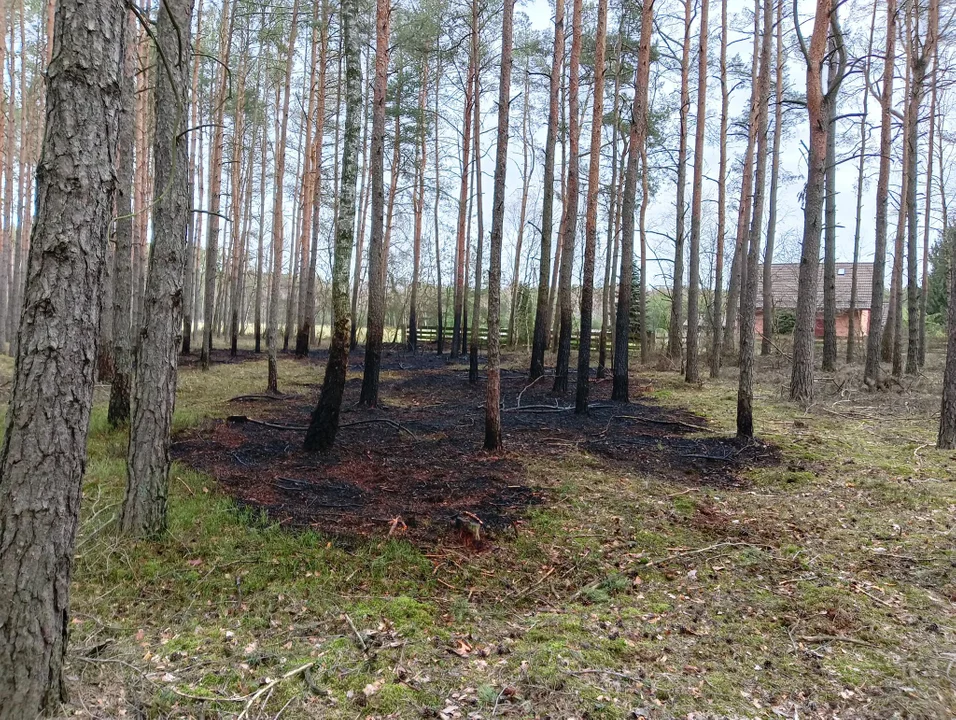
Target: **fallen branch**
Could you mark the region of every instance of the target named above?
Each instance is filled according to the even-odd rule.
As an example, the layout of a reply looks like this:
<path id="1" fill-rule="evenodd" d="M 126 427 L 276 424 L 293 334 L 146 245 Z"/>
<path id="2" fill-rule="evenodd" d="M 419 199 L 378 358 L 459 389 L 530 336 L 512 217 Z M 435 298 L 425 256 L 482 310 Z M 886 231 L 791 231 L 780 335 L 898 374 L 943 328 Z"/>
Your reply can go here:
<path id="1" fill-rule="evenodd" d="M 310 426 L 302 425 L 285 425 L 257 419 L 242 415 L 232 415 L 227 417 L 227 422 L 240 424 L 247 423 L 258 425 L 279 430 L 300 432 L 307 431 Z M 375 418 L 339 424 L 339 428 L 346 428 L 375 423 L 381 423 L 386 424 L 401 432 L 405 432 L 414 438 L 416 436 L 407 427 L 393 420 L 385 418 Z"/>
<path id="2" fill-rule="evenodd" d="M 531 585 L 524 589 L 510 594 L 506 597 L 511 598 L 520 598 L 525 596 L 531 592 L 547 580 L 555 571 L 555 567 L 553 565 L 543 576 Z"/>
<path id="3" fill-rule="evenodd" d="M 349 615 L 345 613 L 344 617 L 355 634 L 364 652 L 368 653 L 368 647 Z"/>
<path id="4" fill-rule="evenodd" d="M 632 675 L 625 673 L 604 669 L 585 669 L 576 671 L 565 670 L 565 673 L 575 676 L 579 675 L 598 674 L 607 675 L 633 681 L 637 681 L 637 679 Z"/>
<path id="5" fill-rule="evenodd" d="M 232 415 L 227 418 L 227 422 L 234 423 L 249 423 L 275 429 L 290 431 L 304 431 L 308 430 L 308 426 L 300 425 L 284 425 L 256 419 L 243 415 Z"/>
<path id="6" fill-rule="evenodd" d="M 258 690 L 251 696 L 242 712 L 236 720 L 241 720 L 248 715 L 248 713 L 258 698 L 267 692 L 271 692 L 275 687 L 283 681 L 303 673 L 315 665 L 317 661 L 313 661 L 288 672 L 278 678 L 271 681 Z"/>
<path id="7" fill-rule="evenodd" d="M 377 418 L 373 419 L 369 419 L 340 424 L 339 429 L 375 423 L 383 423 L 392 427 L 401 432 L 405 432 L 413 438 L 417 437 L 407 427 L 393 420 L 384 418 Z"/>
<path id="8" fill-rule="evenodd" d="M 531 388 L 541 380 L 548 376 L 542 375 L 528 384 L 520 391 L 517 397 L 516 404 L 516 409 L 521 407 L 521 399 L 525 391 Z"/>
<path id="9" fill-rule="evenodd" d="M 275 400 L 283 398 L 287 396 L 280 394 L 252 394 L 248 395 L 242 395 L 231 398 L 226 402 L 238 402 L 258 400 Z"/>
<path id="10" fill-rule="evenodd" d="M 799 640 L 810 643 L 837 642 L 842 642 L 869 647 L 877 647 L 873 644 L 853 637 L 845 636 L 823 635 L 814 635 L 810 636 L 801 636 Z"/>
<path id="11" fill-rule="evenodd" d="M 570 412 L 575 410 L 575 406 L 552 406 L 539 404 L 537 405 L 518 406 L 513 408 L 504 408 L 502 412 L 556 413 Z M 598 409 L 605 409 L 614 406 L 604 403 L 595 403 L 588 406 L 589 410 Z"/>
<path id="12" fill-rule="evenodd" d="M 652 560 L 647 563 L 649 565 L 656 565 L 664 563 L 687 556 L 705 553 L 722 547 L 745 546 L 760 549 L 773 549 L 769 546 L 753 544 L 748 542 L 721 542 L 706 547 L 675 554 L 656 560 Z"/>
<path id="13" fill-rule="evenodd" d="M 707 427 L 684 422 L 677 420 L 659 420 L 633 415 L 615 415 L 610 418 L 603 434 L 606 434 L 612 421 L 623 419 L 632 420 L 644 423 L 668 426 L 674 426 L 683 427 L 699 431 L 707 431 Z"/>

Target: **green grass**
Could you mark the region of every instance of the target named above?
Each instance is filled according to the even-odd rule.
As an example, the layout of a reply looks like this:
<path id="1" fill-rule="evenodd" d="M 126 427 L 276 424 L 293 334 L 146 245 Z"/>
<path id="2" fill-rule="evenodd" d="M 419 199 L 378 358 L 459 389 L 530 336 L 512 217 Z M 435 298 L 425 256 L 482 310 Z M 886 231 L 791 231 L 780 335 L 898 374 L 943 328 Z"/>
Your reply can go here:
<path id="1" fill-rule="evenodd" d="M 757 430 L 783 452 L 782 465 L 750 471 L 748 488 L 736 490 L 680 485 L 607 466 L 593 457 L 571 453 L 560 460 L 527 458 L 527 481 L 546 490 L 548 502 L 531 510 L 515 537 L 499 540 L 492 552 L 471 554 L 451 544 L 420 548 L 384 537 L 345 544 L 310 532 L 288 532 L 223 497 L 211 479 L 176 465 L 171 476 L 169 534 L 156 542 L 134 542 L 116 535 L 113 526 L 125 479 L 126 434 L 108 429 L 101 392 L 91 425 L 88 468 L 73 585 L 70 665 L 74 700 L 69 710 L 83 717 L 238 717 L 257 688 L 308 662 L 309 671 L 279 682 L 255 701 L 249 716 L 290 718 L 421 717 L 423 713 L 569 717 L 626 718 L 639 707 L 669 718 L 700 712 L 773 718 L 774 709 L 802 717 L 947 717 L 956 714 L 956 698 L 946 667 L 954 659 L 954 456 L 932 450 L 933 422 L 925 417 L 868 421 L 797 409 L 760 386 L 756 408 Z M 226 399 L 263 390 L 263 362 L 182 371 L 175 423 L 177 430 L 229 412 Z M 659 403 L 687 408 L 706 416 L 719 433 L 731 431 L 736 398 L 731 380 L 689 388 L 676 375 L 643 372 Z M 283 359 L 279 366 L 283 390 L 307 392 L 299 383 L 318 383 L 316 368 Z M 699 511 L 706 505 L 722 521 L 701 525 Z"/>

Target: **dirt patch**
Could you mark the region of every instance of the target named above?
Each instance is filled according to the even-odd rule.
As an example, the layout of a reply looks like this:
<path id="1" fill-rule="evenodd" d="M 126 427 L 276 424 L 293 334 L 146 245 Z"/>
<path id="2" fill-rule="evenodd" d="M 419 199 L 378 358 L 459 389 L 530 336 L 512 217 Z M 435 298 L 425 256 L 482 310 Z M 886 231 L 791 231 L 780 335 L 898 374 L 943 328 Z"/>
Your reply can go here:
<path id="1" fill-rule="evenodd" d="M 392 352 L 384 358 L 380 408 L 369 410 L 357 407 L 362 367 L 353 354 L 337 446 L 329 455 L 304 452 L 300 443 L 318 392 L 318 383 L 302 385 L 302 393 L 277 397 L 247 397 L 229 403 L 228 414 L 264 422 L 211 421 L 176 438 L 173 449 L 176 459 L 211 475 L 242 505 L 264 509 L 272 520 L 294 527 L 312 527 L 330 534 L 359 535 L 403 534 L 420 541 L 459 536 L 464 542 L 480 545 L 517 524 L 530 506 L 547 501 L 547 490 L 529 485 L 526 462 L 586 453 L 610 469 L 655 476 L 682 485 L 742 487 L 741 473 L 747 468 L 779 461 L 773 447 L 709 435 L 703 417 L 646 402 L 611 403 L 609 382 L 593 382 L 591 414 L 581 418 L 568 409 L 574 395 L 552 397 L 550 377 L 529 385 L 523 372 L 502 373 L 503 420 L 505 452 L 494 456 L 481 450 L 485 380 L 470 386 L 467 370 L 433 354 L 413 356 Z M 322 357 L 313 357 L 317 382 L 322 372 Z"/>

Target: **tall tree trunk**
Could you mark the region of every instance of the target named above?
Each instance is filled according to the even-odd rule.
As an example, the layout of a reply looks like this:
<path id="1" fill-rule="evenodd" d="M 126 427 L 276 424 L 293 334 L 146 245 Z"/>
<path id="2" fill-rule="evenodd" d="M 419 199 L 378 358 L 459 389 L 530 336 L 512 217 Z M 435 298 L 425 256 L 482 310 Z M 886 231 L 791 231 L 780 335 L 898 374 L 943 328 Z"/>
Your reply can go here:
<path id="1" fill-rule="evenodd" d="M 481 296 L 481 281 L 483 262 L 484 228 L 480 132 L 480 67 L 476 72 L 474 78 L 475 83 L 473 120 L 474 124 L 473 134 L 474 152 L 473 166 L 474 174 L 474 198 L 477 226 L 477 236 L 475 266 L 475 276 L 469 354 L 469 382 L 475 385 L 478 381 L 478 363 Z M 477 3 L 472 3 L 475 10 L 473 17 L 473 43 L 477 43 L 479 25 L 477 11 Z M 473 49 L 477 57 L 477 47 Z"/>
<path id="2" fill-rule="evenodd" d="M 427 160 L 427 138 L 426 105 L 428 82 L 428 64 L 427 57 L 423 57 L 420 73 L 420 81 L 418 111 L 419 133 L 415 166 L 415 191 L 413 195 L 414 228 L 413 245 L 413 273 L 409 304 L 409 326 L 408 348 L 410 352 L 416 353 L 418 349 L 418 300 L 421 264 L 422 227 L 424 211 L 425 193 L 425 167 Z"/>
<path id="3" fill-rule="evenodd" d="M 193 301 L 197 279 L 196 251 L 199 243 L 199 220 L 193 216 L 195 193 L 193 187 L 197 171 L 197 141 L 202 132 L 200 128 L 199 62 L 192 62 L 191 94 L 191 117 L 190 126 L 195 129 L 189 133 L 190 146 L 189 151 L 190 214 L 188 223 L 187 252 L 183 291 L 183 323 L 181 352 L 185 355 L 190 355 L 194 306 Z M 194 42 L 194 54 L 198 55 L 202 36 L 203 10 L 203 0 L 198 0 L 196 11 L 196 34 Z"/>
<path id="4" fill-rule="evenodd" d="M 599 339 L 599 356 L 596 374 L 597 379 L 605 379 L 607 372 L 607 348 L 613 302 L 612 296 L 614 283 L 618 235 L 615 231 L 615 224 L 619 215 L 619 203 L 620 197 L 618 171 L 618 162 L 620 115 L 620 99 L 622 36 L 623 14 L 620 21 L 614 61 L 614 84 L 612 117 L 613 123 L 611 134 L 612 156 L 612 173 L 609 188 L 609 204 L 603 289 L 602 296 L 602 321 Z"/>
<path id="5" fill-rule="evenodd" d="M 804 233 L 798 283 L 798 295 L 794 333 L 793 358 L 790 393 L 791 400 L 808 406 L 813 400 L 814 349 L 821 226 L 823 207 L 830 111 L 828 107 L 839 88 L 839 80 L 843 77 L 846 62 L 835 8 L 831 8 L 831 0 L 817 0 L 814 27 L 809 49 L 806 53 L 807 71 L 807 102 L 810 130 L 810 140 L 808 146 L 808 169 L 804 213 Z M 827 48 L 828 30 L 831 26 L 835 32 L 834 46 L 840 55 L 840 67 L 834 76 L 838 81 L 824 92 L 822 84 L 822 65 Z"/>
<path id="6" fill-rule="evenodd" d="M 691 30 L 693 12 L 693 0 L 684 0 L 684 33 L 681 63 L 678 152 L 677 163 L 675 254 L 669 330 L 668 335 L 668 357 L 672 360 L 680 363 L 683 345 L 683 295 L 685 242 L 687 150 L 688 119 L 690 106 L 689 85 Z M 703 76 L 706 83 L 706 72 Z"/>
<path id="7" fill-rule="evenodd" d="M 562 239 L 562 255 L 559 290 L 560 329 L 553 392 L 562 394 L 567 392 L 570 360 L 572 324 L 571 290 L 575 240 L 577 232 L 579 193 L 579 152 L 580 130 L 579 100 L 580 62 L 582 39 L 582 0 L 572 0 L 573 9 L 572 28 L 572 39 L 569 66 L 568 109 L 569 123 L 569 151 L 566 190 L 564 199 Z"/>
<path id="8" fill-rule="evenodd" d="M 882 385 L 881 354 L 881 344 L 883 332 L 883 305 L 885 274 L 890 168 L 891 158 L 893 82 L 895 74 L 896 13 L 896 0 L 887 0 L 886 7 L 887 18 L 881 105 L 881 133 L 879 173 L 876 193 L 875 240 L 870 318 L 864 379 L 865 383 L 871 387 Z"/>
<path id="9" fill-rule="evenodd" d="M 779 181 L 780 150 L 782 135 L 784 77 L 786 61 L 783 44 L 783 1 L 778 0 L 777 5 L 776 36 L 776 71 L 774 133 L 772 153 L 768 224 L 765 245 L 762 284 L 762 328 L 761 355 L 770 355 L 773 347 L 774 313 L 772 273 L 777 215 L 777 201 Z"/>
<path id="10" fill-rule="evenodd" d="M 441 355 L 444 350 L 444 341 L 445 319 L 443 308 L 443 291 L 441 275 L 441 249 L 439 219 L 440 211 L 441 189 L 440 175 L 441 161 L 439 151 L 440 129 L 439 125 L 440 113 L 440 93 L 442 69 L 441 64 L 441 54 L 436 52 L 435 83 L 435 104 L 433 116 L 434 134 L 434 159 L 435 183 L 434 224 L 433 230 L 435 247 L 435 255 L 437 282 L 437 326 L 436 349 L 437 354 Z"/>
<path id="11" fill-rule="evenodd" d="M 588 179 L 585 220 L 585 244 L 580 309 L 580 338 L 579 342 L 575 413 L 587 415 L 589 402 L 590 376 L 590 353 L 593 307 L 594 271 L 597 237 L 597 209 L 600 186 L 600 161 L 604 108 L 605 49 L 606 44 L 608 0 L 599 0 L 594 60 L 593 99 Z"/>
<path id="12" fill-rule="evenodd" d="M 360 42 L 355 26 L 357 15 L 357 0 L 341 0 L 342 45 L 346 63 L 345 80 L 346 113 L 341 167 L 342 177 L 340 186 L 339 209 L 335 231 L 335 241 L 332 274 L 332 333 L 329 356 L 319 401 L 313 413 L 304 443 L 305 450 L 328 451 L 333 446 L 339 425 L 339 419 L 347 372 L 349 347 L 349 274 L 355 230 L 355 192 L 358 168 L 357 162 L 362 104 Z"/>
<path id="13" fill-rule="evenodd" d="M 340 158 L 339 145 L 342 132 L 341 113 L 341 101 L 344 82 L 343 61 L 344 56 L 343 45 L 343 38 L 340 32 L 337 56 L 337 63 L 335 84 L 336 88 L 335 96 L 333 148 L 333 170 L 332 233 L 337 225 L 339 210 Z M 324 328 L 320 328 L 320 335 L 316 338 L 314 319 L 315 306 L 317 258 L 318 250 L 319 200 L 317 195 L 314 208 L 313 233 L 307 293 L 307 304 L 311 308 L 309 317 L 310 331 L 310 341 L 320 345 Z M 334 261 L 330 258 L 330 265 Z M 321 155 L 319 159 L 321 168 Z M 323 307 L 323 319 L 325 311 Z"/>
<path id="14" fill-rule="evenodd" d="M 321 17 L 317 18 L 321 29 L 317 41 L 319 48 L 317 63 L 319 72 L 315 90 L 315 104 L 310 100 L 310 109 L 314 114 L 315 135 L 311 140 L 308 156 L 309 171 L 304 189 L 304 198 L 307 202 L 303 210 L 303 224 L 300 242 L 301 272 L 295 353 L 297 357 L 307 357 L 311 340 L 314 332 L 315 298 L 315 279 L 320 216 L 321 212 L 321 175 L 325 113 L 325 102 L 329 25 L 328 2 L 324 0 L 321 7 Z M 312 119 L 307 124 L 314 125 Z"/>
<path id="15" fill-rule="evenodd" d="M 823 319 L 824 331 L 822 361 L 822 371 L 827 372 L 836 371 L 837 351 L 836 316 L 836 203 L 837 196 L 836 179 L 836 117 L 837 105 L 835 96 L 833 102 L 826 105 L 828 116 L 826 120 L 828 127 L 824 187 L 825 185 L 823 291 Z M 839 70 L 839 59 L 832 46 L 827 62 L 827 86 L 832 87 L 837 81 L 836 74 Z"/>
<path id="16" fill-rule="evenodd" d="M 255 308 L 254 317 L 255 353 L 261 353 L 263 289 L 264 253 L 264 234 L 266 210 L 267 162 L 268 111 L 266 109 L 260 131 L 260 174 L 259 215 L 257 233 L 257 248 L 256 275 L 254 297 Z"/>
<path id="17" fill-rule="evenodd" d="M 633 107 L 629 134 L 628 157 L 622 206 L 620 283 L 616 315 L 612 400 L 627 402 L 629 393 L 629 355 L 630 317 L 633 276 L 633 258 L 634 214 L 636 195 L 638 160 L 646 139 L 648 123 L 648 86 L 652 37 L 654 0 L 645 0 L 641 13 L 641 30 L 635 74 Z M 644 178 L 648 174 L 645 165 Z"/>
<path id="18" fill-rule="evenodd" d="M 913 16 L 913 37 L 910 42 L 914 47 L 911 57 L 912 86 L 908 101 L 911 106 L 910 115 L 911 120 L 906 140 L 909 150 L 909 170 L 906 190 L 908 222 L 907 243 L 907 309 L 908 331 L 905 373 L 914 375 L 919 371 L 920 331 L 920 295 L 918 265 L 917 185 L 919 181 L 918 164 L 918 140 L 920 120 L 920 109 L 925 91 L 925 81 L 936 43 L 939 8 L 939 0 L 931 0 L 926 21 L 926 35 L 922 43 L 919 39 L 919 15 L 915 5 L 910 11 Z"/>
<path id="19" fill-rule="evenodd" d="M 753 173 L 757 126 L 757 98 L 759 41 L 760 37 L 759 26 L 760 12 L 755 10 L 754 17 L 754 37 L 751 70 L 751 93 L 748 122 L 748 137 L 743 159 L 742 177 L 735 241 L 735 248 L 731 264 L 722 347 L 726 352 L 734 349 L 734 337 L 737 331 L 741 305 L 742 288 L 746 280 L 749 228 L 753 196 Z M 759 0 L 755 0 L 755 5 L 759 8 Z"/>
<path id="20" fill-rule="evenodd" d="M 523 97 L 522 128 L 522 190 L 519 215 L 519 223 L 516 242 L 514 269 L 512 277 L 511 292 L 510 315 L 507 340 L 508 346 L 513 348 L 516 344 L 517 340 L 515 333 L 516 314 L 519 301 L 520 275 L 520 260 L 527 214 L 529 187 L 533 166 L 529 168 L 530 100 L 530 54 L 526 53 L 525 58 Z"/>
<path id="21" fill-rule="evenodd" d="M 721 93 L 721 109 L 719 139 L 718 192 L 718 210 L 712 322 L 712 334 L 710 364 L 710 378 L 719 378 L 722 349 L 722 302 L 726 223 L 727 135 L 729 111 L 729 91 L 727 79 L 727 52 L 729 27 L 727 13 L 728 0 L 721 0 L 721 40 L 719 65 Z"/>
<path id="22" fill-rule="evenodd" d="M 698 350 L 699 326 L 700 260 L 700 246 L 706 116 L 708 19 L 709 0 L 701 0 L 698 60 L 698 80 L 692 197 L 688 297 L 686 360 L 686 369 L 685 380 L 690 383 L 700 382 Z"/>
<path id="23" fill-rule="evenodd" d="M 209 368 L 212 346 L 220 224 L 222 168 L 225 105 L 230 79 L 228 71 L 234 17 L 231 0 L 223 0 L 219 41 L 220 64 L 217 69 L 216 92 L 213 119 L 213 136 L 209 172 L 209 209 L 206 242 L 205 277 L 203 323 L 203 339 L 201 353 L 201 366 L 204 370 Z"/>
<path id="24" fill-rule="evenodd" d="M 127 47 L 121 86 L 123 96 L 120 103 L 116 197 L 115 248 L 114 253 L 113 340 L 114 373 L 111 385 L 108 412 L 108 423 L 115 428 L 129 421 L 130 414 L 130 388 L 132 373 L 132 247 L 133 225 L 132 202 L 134 167 L 133 144 L 136 58 L 135 49 L 131 42 Z M 135 32 L 134 19 L 131 13 L 127 37 L 133 37 Z"/>
<path id="25" fill-rule="evenodd" d="M 510 92 L 512 64 L 513 13 L 515 0 L 504 0 L 501 43 L 502 49 L 499 87 L 498 116 L 492 221 L 489 252 L 488 321 L 488 378 L 485 407 L 485 427 L 484 450 L 498 451 L 502 446 L 500 399 L 500 308 L 501 260 L 503 234 L 509 126 Z"/>
<path id="26" fill-rule="evenodd" d="M 640 248 L 639 293 L 638 302 L 640 333 L 640 355 L 642 364 L 647 364 L 649 357 L 647 319 L 647 243 L 646 218 L 650 195 L 647 145 L 646 140 L 640 151 L 642 194 L 639 212 L 639 238 Z M 656 327 L 650 331 L 654 332 L 656 338 Z"/>
<path id="27" fill-rule="evenodd" d="M 17 235 L 14 253 L 14 264 L 10 290 L 9 335 L 10 339 L 9 352 L 12 357 L 16 358 L 17 330 L 22 308 L 22 290 L 24 275 L 24 256 L 28 239 L 28 217 L 33 213 L 32 196 L 32 188 L 29 188 L 32 143 L 29 124 L 33 119 L 28 107 L 32 107 L 34 90 L 29 87 L 27 82 L 26 41 L 25 35 L 27 22 L 25 11 L 24 0 L 19 0 L 19 41 L 22 49 L 20 67 L 21 106 L 20 119 L 20 139 L 18 163 Z M 112 377 L 112 333 L 110 328 L 109 336 L 110 342 L 107 352 L 110 359 L 110 377 Z M 109 316 L 112 323 L 112 307 Z M 112 291 L 110 297 L 112 302 Z"/>
<path id="28" fill-rule="evenodd" d="M 232 142 L 232 159 L 230 165 L 231 187 L 230 205 L 231 215 L 231 246 L 230 276 L 223 279 L 228 283 L 229 301 L 230 310 L 229 315 L 230 357 L 238 356 L 239 314 L 239 289 L 241 274 L 241 264 L 245 261 L 239 257 L 242 242 L 241 221 L 243 186 L 246 181 L 246 175 L 252 172 L 251 165 L 243 168 L 245 125 L 245 81 L 248 58 L 248 43 L 244 43 L 240 57 L 237 84 L 238 88 Z"/>
<path id="29" fill-rule="evenodd" d="M 468 263 L 468 255 L 466 251 L 466 226 L 470 221 L 468 186 L 468 177 L 471 170 L 470 163 L 473 102 L 474 85 L 473 76 L 476 70 L 476 59 L 472 53 L 469 59 L 469 66 L 465 81 L 464 98 L 461 180 L 457 224 L 453 331 L 451 356 L 455 359 L 464 345 L 465 331 L 463 327 L 465 310 L 465 288 Z"/>
<path id="30" fill-rule="evenodd" d="M 9 338 L 8 326 L 9 316 L 8 308 L 9 300 L 8 292 L 11 282 L 11 252 L 15 239 L 12 213 L 15 181 L 13 157 L 15 153 L 16 136 L 14 104 L 16 99 L 15 57 L 21 53 L 2 53 L 6 57 L 9 87 L 5 101 L 0 103 L 5 119 L 3 132 L 2 165 L 4 177 L 1 212 L 2 218 L 2 241 L 0 241 L 0 349 Z M 13 31 L 14 30 L 12 8 L 9 19 L 2 11 L 4 27 L 0 32 L 0 44 L 6 47 L 8 31 L 11 50 L 14 46 Z M 108 285 L 108 261 L 104 266 L 103 288 L 106 295 Z M 0 86 L 4 86 L 4 62 L 0 56 Z M 102 312 L 103 299 L 102 295 L 100 300 Z M 99 366 L 100 360 L 99 356 L 96 362 Z"/>
<path id="31" fill-rule="evenodd" d="M 42 154 L 37 170 L 36 220 L 32 232 L 18 350 L 0 460 L 0 678 L 0 719 L 20 720 L 55 711 L 66 694 L 62 675 L 69 624 L 69 592 L 93 393 L 102 270 L 114 208 L 116 158 L 127 17 L 125 5 L 105 0 L 59 0 L 55 18 L 53 59 L 46 72 L 46 120 Z"/>
<path id="32" fill-rule="evenodd" d="M 950 285 L 949 292 L 948 333 L 947 352 L 944 373 L 939 429 L 937 443 L 937 449 L 956 449 L 956 314 L 953 310 L 956 306 L 956 272 L 950 271 L 949 276 Z M 956 253 L 951 253 L 950 268 L 956 267 L 953 263 L 956 262 Z"/>
<path id="33" fill-rule="evenodd" d="M 550 313 L 550 295 L 549 288 L 550 264 L 552 248 L 555 159 L 558 128 L 559 107 L 558 103 L 565 43 L 564 30 L 565 0 L 556 0 L 554 22 L 554 42 L 549 84 L 549 110 L 543 174 L 543 191 L 539 275 L 530 367 L 530 380 L 535 380 L 543 375 L 545 354 L 548 342 Z"/>
<path id="34" fill-rule="evenodd" d="M 362 158 L 361 177 L 361 186 L 357 208 L 358 216 L 358 234 L 356 242 L 351 304 L 350 349 L 354 349 L 357 344 L 358 312 L 358 302 L 362 273 L 362 259 L 363 255 L 367 212 L 370 198 L 369 121 L 370 114 L 366 109 L 369 105 L 367 91 L 363 96 Z M 366 76 L 370 75 L 371 53 L 369 53 L 366 63 Z"/>
<path id="35" fill-rule="evenodd" d="M 201 240 L 202 233 L 201 229 L 206 216 L 201 213 L 195 213 L 193 218 L 194 232 L 196 240 L 194 244 L 194 276 L 192 302 L 193 316 L 191 323 L 191 333 L 195 334 L 198 330 L 200 321 L 200 309 L 202 305 L 204 284 L 203 261 L 203 252 Z M 204 173 L 198 166 L 194 176 L 197 186 L 196 198 L 199 208 L 204 208 L 206 199 Z M 204 157 L 204 134 L 201 129 L 190 135 L 194 137 L 198 136 L 196 158 Z M 202 112 L 199 117 L 204 120 L 205 116 Z M 203 343 L 200 339 L 200 348 Z"/>
<path id="36" fill-rule="evenodd" d="M 904 96 L 907 100 L 904 104 L 902 128 L 903 144 L 901 170 L 900 199 L 894 246 L 894 256 L 890 286 L 890 300 L 886 323 L 886 333 L 883 339 L 883 356 L 885 361 L 892 363 L 892 375 L 899 378 L 903 373 L 902 333 L 903 285 L 903 266 L 905 251 L 905 237 L 907 212 L 910 145 L 908 141 L 909 133 L 911 104 L 908 100 L 910 96 L 912 87 L 911 56 L 913 49 L 909 42 L 905 42 L 904 48 L 905 54 Z M 909 6 L 905 7 L 907 21 L 905 33 L 906 37 L 910 36 Z"/>
<path id="37" fill-rule="evenodd" d="M 559 129 L 562 161 L 560 179 L 560 197 L 562 204 L 562 211 L 558 226 L 558 241 L 556 245 L 549 299 L 548 323 L 550 330 L 548 348 L 556 352 L 559 337 L 560 321 L 560 312 L 558 311 L 559 295 L 561 287 L 560 279 L 561 263 L 564 245 L 564 230 L 567 216 L 563 209 L 567 194 L 568 162 L 568 151 L 567 144 L 568 134 L 567 111 L 567 89 L 568 85 L 565 81 L 568 63 L 567 61 L 562 68 L 562 80 L 560 90 L 561 98 L 560 105 L 561 111 Z"/>
<path id="38" fill-rule="evenodd" d="M 863 196 L 866 160 L 866 151 L 869 134 L 869 127 L 867 114 L 868 108 L 869 92 L 864 92 L 860 124 L 860 138 L 856 198 L 856 207 L 851 285 L 848 316 L 848 328 L 846 361 L 849 365 L 856 361 L 857 334 L 861 331 L 857 326 L 858 279 Z M 871 60 L 876 21 L 877 6 L 874 2 L 866 60 L 864 62 L 864 73 L 866 78 L 870 77 Z"/>
<path id="39" fill-rule="evenodd" d="M 290 273 L 285 302 L 285 318 L 282 326 L 283 343 L 282 352 L 288 352 L 291 338 L 292 328 L 295 323 L 295 317 L 297 290 L 300 286 L 300 277 L 301 273 L 300 258 L 296 245 L 296 238 L 300 237 L 302 210 L 301 204 L 294 203 L 291 235 L 293 239 L 290 245 L 289 259 L 290 265 Z M 301 164 L 298 160 L 294 172 L 294 177 L 301 177 Z M 301 141 L 296 154 L 298 159 L 302 160 Z"/>
<path id="40" fill-rule="evenodd" d="M 385 128 L 385 101 L 389 60 L 390 9 L 388 0 L 376 0 L 376 41 L 375 74 L 373 89 L 373 124 L 371 144 L 371 155 L 372 211 L 369 243 L 368 288 L 368 313 L 363 380 L 359 404 L 374 408 L 378 402 L 378 389 L 385 307 L 385 276 L 386 254 L 384 235 L 384 150 Z"/>
<path id="41" fill-rule="evenodd" d="M 287 54 L 281 108 L 279 118 L 279 131 L 276 139 L 274 193 L 271 246 L 273 256 L 268 308 L 267 333 L 268 365 L 267 392 L 271 394 L 278 394 L 278 319 L 282 265 L 284 226 L 283 211 L 286 146 L 291 90 L 291 78 L 295 54 L 295 42 L 298 20 L 299 0 L 294 0 Z"/>
<path id="42" fill-rule="evenodd" d="M 154 63 L 154 192 L 152 225 L 153 239 L 148 274 L 143 327 L 137 344 L 136 367 L 133 384 L 127 481 L 121 516 L 121 526 L 124 532 L 139 536 L 154 536 L 166 531 L 171 431 L 177 381 L 177 361 L 182 325 L 182 297 L 186 247 L 186 229 L 189 219 L 189 161 L 186 132 L 189 94 L 193 0 L 162 0 L 155 32 L 158 49 L 166 61 Z"/>
<path id="43" fill-rule="evenodd" d="M 927 149 L 926 178 L 924 206 L 921 287 L 919 306 L 919 342 L 918 363 L 920 367 L 925 366 L 926 348 L 926 330 L 928 287 L 928 273 L 929 240 L 933 192 L 933 165 L 935 142 L 935 134 L 937 107 L 937 86 L 938 82 L 937 71 L 938 67 L 937 46 L 933 50 L 933 67 L 930 84 L 931 92 Z"/>
<path id="44" fill-rule="evenodd" d="M 738 438 L 751 439 L 754 434 L 753 411 L 753 371 L 755 351 L 755 325 L 757 276 L 762 230 L 769 139 L 769 114 L 771 62 L 771 42 L 773 34 L 773 5 L 771 0 L 764 0 L 762 10 L 763 20 L 758 87 L 758 103 L 756 165 L 754 184 L 753 213 L 749 232 L 747 266 L 742 292 L 739 361 L 739 376 L 736 425 Z M 818 24 L 821 5 L 828 11 L 830 0 L 818 0 Z"/>

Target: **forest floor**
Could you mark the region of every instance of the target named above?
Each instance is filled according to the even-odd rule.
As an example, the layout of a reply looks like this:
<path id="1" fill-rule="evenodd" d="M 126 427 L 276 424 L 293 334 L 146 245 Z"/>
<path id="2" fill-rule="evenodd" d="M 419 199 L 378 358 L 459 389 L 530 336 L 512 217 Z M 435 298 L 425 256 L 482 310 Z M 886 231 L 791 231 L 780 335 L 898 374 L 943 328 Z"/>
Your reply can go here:
<path id="1" fill-rule="evenodd" d="M 361 373 L 354 354 L 338 448 L 329 458 L 300 451 L 302 431 L 265 425 L 304 426 L 321 380 L 324 357 L 280 360 L 281 398 L 235 400 L 265 387 L 264 360 L 216 364 L 206 374 L 188 365 L 180 375 L 168 535 L 155 542 L 131 542 L 113 533 L 125 470 L 126 435 L 106 424 L 106 388 L 98 389 L 75 570 L 70 654 L 71 716 L 93 718 L 696 718 L 951 718 L 956 709 L 956 454 L 934 450 L 938 408 L 938 366 L 886 393 L 862 393 L 854 370 L 819 377 L 817 404 L 806 410 L 782 401 L 783 358 L 761 360 L 754 417 L 761 442 L 744 446 L 733 440 L 736 377 L 689 387 L 677 373 L 635 367 L 633 404 L 610 404 L 608 382 L 593 385 L 592 414 L 585 419 L 563 410 L 571 398 L 551 398 L 549 378 L 527 388 L 524 356 L 509 357 L 503 381 L 505 449 L 495 456 L 480 452 L 484 392 L 468 384 L 466 365 L 394 353 L 384 360 L 380 409 L 354 408 Z"/>

